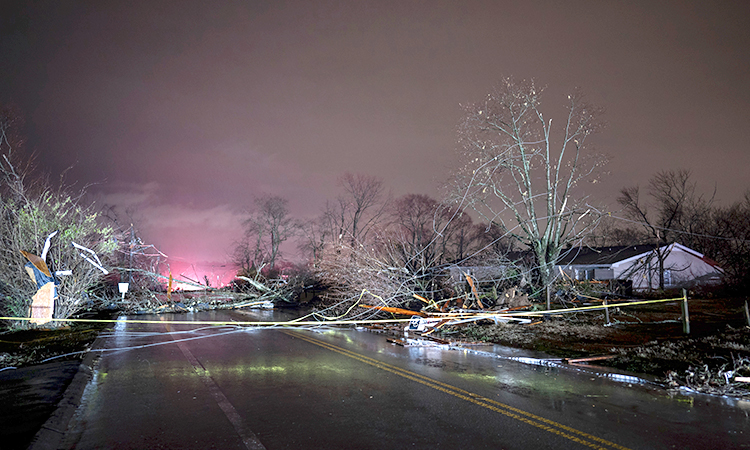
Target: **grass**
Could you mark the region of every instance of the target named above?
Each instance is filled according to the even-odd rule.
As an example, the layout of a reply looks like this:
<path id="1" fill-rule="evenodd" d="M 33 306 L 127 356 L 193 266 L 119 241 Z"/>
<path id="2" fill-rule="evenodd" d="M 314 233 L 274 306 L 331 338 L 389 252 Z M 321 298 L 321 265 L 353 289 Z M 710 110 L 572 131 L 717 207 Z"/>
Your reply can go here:
<path id="1" fill-rule="evenodd" d="M 0 333 L 0 368 L 11 367 L 22 367 L 40 363 L 49 358 L 76 353 L 65 358 L 76 359 L 82 359 L 84 352 L 88 350 L 100 331 L 105 328 L 107 324 L 98 323 L 88 324 L 77 323 L 70 326 L 51 329 L 44 328 L 21 330 L 10 330 Z"/>

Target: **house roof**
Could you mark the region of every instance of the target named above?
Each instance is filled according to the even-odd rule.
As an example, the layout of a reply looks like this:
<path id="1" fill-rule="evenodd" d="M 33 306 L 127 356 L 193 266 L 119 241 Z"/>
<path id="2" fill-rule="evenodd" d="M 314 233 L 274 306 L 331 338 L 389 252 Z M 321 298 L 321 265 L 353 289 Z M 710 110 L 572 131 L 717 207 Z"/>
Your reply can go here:
<path id="1" fill-rule="evenodd" d="M 603 247 L 577 247 L 569 249 L 562 253 L 556 265 L 609 265 L 626 262 L 640 258 L 655 250 L 654 245 L 644 245 L 617 246 Z M 670 252 L 676 248 L 701 260 L 720 271 L 721 269 L 716 262 L 702 254 L 694 250 L 677 243 L 673 243 L 661 248 L 671 247 Z"/>
<path id="2" fill-rule="evenodd" d="M 631 245 L 629 246 L 589 247 L 576 247 L 563 251 L 556 265 L 609 265 L 637 256 L 653 251 L 654 245 Z"/>

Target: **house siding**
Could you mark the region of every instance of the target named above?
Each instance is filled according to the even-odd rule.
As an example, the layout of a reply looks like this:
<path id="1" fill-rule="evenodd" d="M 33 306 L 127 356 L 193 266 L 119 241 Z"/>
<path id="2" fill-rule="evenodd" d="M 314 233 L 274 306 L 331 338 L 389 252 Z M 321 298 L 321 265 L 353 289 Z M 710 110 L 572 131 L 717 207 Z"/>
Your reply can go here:
<path id="1" fill-rule="evenodd" d="M 721 274 L 717 268 L 703 260 L 701 255 L 686 251 L 682 248 L 674 246 L 664 261 L 665 277 L 665 288 L 691 286 L 698 280 L 704 279 L 708 276 L 714 275 L 718 278 Z M 659 278 L 658 261 L 655 256 L 646 255 L 634 262 L 630 261 L 612 264 L 616 278 L 633 280 L 633 290 L 640 291 L 659 288 Z M 633 270 L 633 264 L 640 264 L 640 268 Z"/>

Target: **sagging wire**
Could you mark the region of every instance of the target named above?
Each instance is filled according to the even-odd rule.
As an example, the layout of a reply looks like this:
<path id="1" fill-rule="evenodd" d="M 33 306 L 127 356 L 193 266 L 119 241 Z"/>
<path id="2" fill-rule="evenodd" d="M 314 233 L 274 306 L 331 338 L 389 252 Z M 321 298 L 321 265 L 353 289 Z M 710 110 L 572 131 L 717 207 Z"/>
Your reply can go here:
<path id="1" fill-rule="evenodd" d="M 358 298 L 344 313 L 338 316 L 334 317 L 328 317 L 323 315 L 318 312 L 313 312 L 309 314 L 298 319 L 294 320 L 290 322 L 297 322 L 301 321 L 305 318 L 310 316 L 315 317 L 321 317 L 327 320 L 337 320 L 348 315 L 354 307 L 355 307 L 361 302 L 363 297 L 365 293 L 368 293 L 374 297 L 379 299 L 384 305 L 388 306 L 388 304 L 379 296 L 373 293 L 366 289 L 363 289 Z M 332 308 L 334 306 L 327 308 L 326 309 Z"/>
<path id="2" fill-rule="evenodd" d="M 147 337 L 160 336 L 166 334 L 187 334 L 202 331 L 207 329 L 228 328 L 226 327 L 236 328 L 236 325 L 216 325 L 214 326 L 206 326 L 190 330 L 157 332 L 141 331 L 110 332 L 101 333 L 100 336 L 106 338 L 121 336 L 130 337 Z M 127 320 L 119 321 L 120 322 L 127 322 Z"/>
<path id="3" fill-rule="evenodd" d="M 317 318 L 321 318 L 328 321 L 336 321 L 348 315 L 362 300 L 365 293 L 369 294 L 378 299 L 386 306 L 389 306 L 387 302 L 380 296 L 373 293 L 367 289 L 363 289 L 358 298 L 344 313 L 334 317 L 329 317 L 322 314 L 324 312 L 335 308 L 342 304 L 350 302 L 352 298 L 343 300 L 320 311 L 314 311 L 308 314 L 293 320 L 289 321 L 289 323 L 295 323 L 303 321 L 308 318 L 312 317 Z M 351 316 L 355 319 L 365 316 L 367 320 L 377 315 L 377 312 L 371 313 L 368 311 L 363 311 L 362 313 Z"/>
<path id="4" fill-rule="evenodd" d="M 231 334 L 245 331 L 244 327 L 239 329 L 202 336 L 198 336 L 194 337 L 148 344 L 146 344 L 135 346 L 123 347 L 107 349 L 92 349 L 73 352 L 48 358 L 41 361 L 40 363 L 45 363 L 52 360 L 75 355 L 92 352 L 105 353 L 146 348 L 195 340 Z M 169 332 L 165 332 L 167 335 Z"/>
<path id="5" fill-rule="evenodd" d="M 227 325 L 222 325 L 218 326 L 212 326 L 202 327 L 191 330 L 159 332 L 133 332 L 105 334 L 101 336 L 105 338 L 120 337 L 133 337 L 132 334 L 137 333 L 137 337 L 148 337 L 179 334 L 193 333 L 209 329 L 233 327 L 233 329 L 229 331 L 201 336 L 141 345 L 108 349 L 92 349 L 72 352 L 44 359 L 39 363 L 45 363 L 49 361 L 90 352 L 106 353 L 151 347 L 176 343 L 219 336 L 242 332 L 254 329 L 258 329 L 261 327 L 247 327 Z M 264 328 L 285 328 L 282 326 L 272 326 Z M 0 370 L 16 369 L 16 367 L 7 367 Z"/>
<path id="6" fill-rule="evenodd" d="M 45 363 L 52 360 L 90 352 L 106 353 L 146 348 L 178 343 L 227 335 L 252 330 L 260 329 L 261 327 L 251 327 L 235 326 L 233 330 L 201 336 L 180 339 L 133 346 L 103 349 L 92 349 L 73 352 L 44 359 L 39 363 Z M 161 336 L 167 334 L 190 333 L 214 327 L 203 327 L 198 329 L 176 332 L 164 332 L 152 333 L 152 335 L 157 335 Z M 276 326 L 263 327 L 265 329 L 281 329 L 285 326 L 274 325 Z M 116 337 L 116 334 L 107 337 Z M 304 329 L 309 327 L 300 327 Z"/>

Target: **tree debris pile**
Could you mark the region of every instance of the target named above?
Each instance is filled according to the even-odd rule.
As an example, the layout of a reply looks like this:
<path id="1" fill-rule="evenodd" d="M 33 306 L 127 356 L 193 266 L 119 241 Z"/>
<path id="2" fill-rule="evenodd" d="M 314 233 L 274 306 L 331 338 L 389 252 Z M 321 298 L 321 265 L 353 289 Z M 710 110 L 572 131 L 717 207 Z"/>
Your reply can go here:
<path id="1" fill-rule="evenodd" d="M 173 313 L 214 309 L 223 309 L 230 308 L 243 301 L 245 297 L 240 294 L 230 292 L 212 291 L 179 292 L 172 294 L 169 299 L 165 292 L 139 291 L 127 297 L 125 301 L 118 301 L 111 305 L 124 314 L 144 314 Z"/>
<path id="2" fill-rule="evenodd" d="M 750 377 L 750 327 L 738 329 L 727 326 L 725 330 L 719 334 L 697 338 L 665 342 L 653 341 L 635 348 L 613 348 L 612 352 L 619 356 L 607 361 L 606 365 L 631 371 L 650 373 L 658 376 L 670 387 L 683 386 L 697 391 L 715 394 L 750 397 L 750 383 L 738 382 L 737 378 Z"/>
<path id="3" fill-rule="evenodd" d="M 265 308 L 273 308 L 276 303 L 289 302 L 295 293 L 295 286 L 288 283 L 278 283 L 266 282 L 238 277 L 243 279 L 234 284 L 234 291 L 225 289 L 211 289 L 191 291 L 180 291 L 171 293 L 146 290 L 138 291 L 128 295 L 127 299 L 114 302 L 110 305 L 124 314 L 147 314 L 191 312 L 220 309 L 232 309 L 248 307 Z"/>

